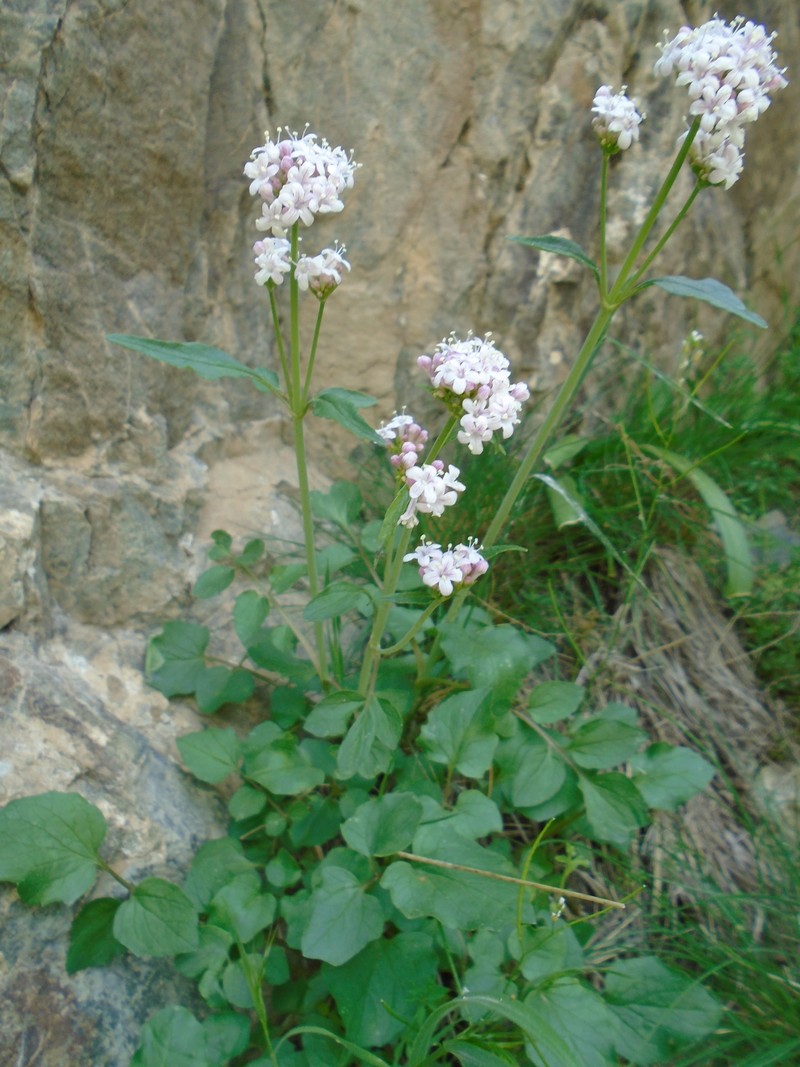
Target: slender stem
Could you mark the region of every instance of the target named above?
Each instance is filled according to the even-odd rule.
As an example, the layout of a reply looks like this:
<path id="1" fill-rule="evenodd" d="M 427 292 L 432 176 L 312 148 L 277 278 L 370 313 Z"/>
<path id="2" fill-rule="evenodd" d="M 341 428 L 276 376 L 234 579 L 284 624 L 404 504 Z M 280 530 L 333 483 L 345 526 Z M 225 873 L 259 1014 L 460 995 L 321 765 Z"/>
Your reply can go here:
<path id="1" fill-rule="evenodd" d="M 434 599 L 425 609 L 413 625 L 395 644 L 381 649 L 381 655 L 390 655 L 400 651 L 411 641 L 442 601 Z"/>
<path id="2" fill-rule="evenodd" d="M 132 896 L 136 890 L 136 885 L 130 882 L 117 873 L 114 869 L 103 860 L 98 858 L 98 866 L 113 878 L 127 890 Z"/>
<path id="3" fill-rule="evenodd" d="M 607 242 L 606 241 L 607 197 L 607 186 L 609 163 L 609 155 L 604 149 L 602 159 L 600 197 L 599 220 L 601 258 L 600 291 L 601 301 L 605 301 L 608 294 Z"/>
<path id="4" fill-rule="evenodd" d="M 617 306 L 625 299 L 623 295 L 629 275 L 649 235 L 687 157 L 700 125 L 700 118 L 696 117 L 690 127 L 667 175 L 659 190 L 620 270 L 614 285 L 607 296 L 608 303 Z"/>
<path id="5" fill-rule="evenodd" d="M 314 539 L 314 533 L 303 422 L 307 407 L 301 387 L 301 378 L 299 324 L 299 289 L 294 266 L 298 253 L 298 222 L 291 229 L 291 260 L 293 265 L 290 274 L 290 333 L 291 345 L 290 386 L 291 410 L 299 495 L 302 516 L 309 590 L 312 599 L 319 593 L 319 586 Z M 317 655 L 318 673 L 324 688 L 330 683 L 324 625 L 321 620 L 313 625 Z"/>
<path id="6" fill-rule="evenodd" d="M 302 397 L 304 407 L 307 403 L 309 394 L 321 327 L 325 304 L 325 300 L 320 300 L 319 305 L 306 373 Z"/>
<path id="7" fill-rule="evenodd" d="M 290 410 L 293 405 L 293 400 L 290 375 L 282 333 L 280 325 L 277 304 L 274 291 L 274 287 L 271 284 L 268 289 L 273 322 L 273 326 L 286 393 L 289 400 Z"/>
<path id="8" fill-rule="evenodd" d="M 404 851 L 399 851 L 394 854 L 403 859 L 448 870 L 453 870 L 478 875 L 486 878 L 531 888 L 552 894 L 602 904 L 610 908 L 625 910 L 625 904 L 605 898 L 566 889 L 468 866 L 422 856 Z"/>
<path id="9" fill-rule="evenodd" d="M 639 280 L 647 270 L 677 229 L 687 214 L 698 194 L 704 186 L 703 182 L 698 181 L 693 188 L 676 217 L 651 251 L 643 263 L 630 280 L 626 289 L 626 296 L 631 295 Z"/>

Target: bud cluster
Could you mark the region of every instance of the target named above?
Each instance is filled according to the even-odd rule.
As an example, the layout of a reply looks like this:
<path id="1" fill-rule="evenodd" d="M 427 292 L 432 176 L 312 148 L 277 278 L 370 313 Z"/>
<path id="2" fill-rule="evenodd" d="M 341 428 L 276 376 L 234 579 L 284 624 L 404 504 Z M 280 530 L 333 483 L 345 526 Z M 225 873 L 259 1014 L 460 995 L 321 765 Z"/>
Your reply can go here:
<path id="1" fill-rule="evenodd" d="M 639 126 L 646 116 L 638 111 L 635 101 L 625 95 L 627 87 L 623 85 L 620 93 L 615 94 L 610 86 L 602 85 L 594 97 L 592 110 L 595 114 L 592 124 L 600 140 L 601 144 L 609 155 L 626 149 L 639 139 Z"/>
<path id="2" fill-rule="evenodd" d="M 416 423 L 411 415 L 407 415 L 404 408 L 401 414 L 395 413 L 392 419 L 378 428 L 376 432 L 384 440 L 393 453 L 390 457 L 390 463 L 398 470 L 404 472 L 418 465 L 420 455 L 428 439 L 428 432 Z"/>
<path id="3" fill-rule="evenodd" d="M 654 67 L 657 75 L 667 75 L 677 70 L 676 84 L 687 86 L 691 102 L 689 116 L 700 118 L 700 126 L 690 149 L 690 161 L 699 178 L 712 185 L 721 184 L 728 188 L 736 182 L 742 169 L 745 125 L 754 121 L 770 106 L 770 94 L 787 86 L 784 70 L 776 66 L 777 55 L 771 45 L 776 34 L 768 34 L 764 27 L 739 17 L 729 24 L 716 16 L 696 29 L 684 26 L 673 39 L 661 45 L 661 55 Z"/>
<path id="4" fill-rule="evenodd" d="M 520 421 L 519 413 L 523 402 L 529 398 L 529 388 L 523 383 L 510 383 L 510 365 L 505 356 L 496 348 L 488 335 L 483 339 L 470 335 L 463 341 L 452 335 L 437 345 L 433 356 L 422 355 L 418 359 L 418 364 L 428 375 L 435 394 L 446 401 L 456 398 L 455 409 L 463 411 L 458 438 L 474 454 L 481 454 L 484 446 L 498 431 L 507 439 Z"/>

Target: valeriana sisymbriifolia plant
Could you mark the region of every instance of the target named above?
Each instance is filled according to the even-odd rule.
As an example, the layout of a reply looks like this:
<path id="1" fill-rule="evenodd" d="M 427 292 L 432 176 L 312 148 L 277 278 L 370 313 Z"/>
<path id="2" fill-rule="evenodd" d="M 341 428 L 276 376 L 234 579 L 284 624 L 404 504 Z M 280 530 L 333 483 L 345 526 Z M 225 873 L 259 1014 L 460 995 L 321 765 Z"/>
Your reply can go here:
<path id="1" fill-rule="evenodd" d="M 340 246 L 304 255 L 299 235 L 341 209 L 358 171 L 352 156 L 309 133 L 282 131 L 254 151 L 244 170 L 261 205 L 255 276 L 270 305 L 279 373 L 240 362 L 212 347 L 114 335 L 113 341 L 209 379 L 238 376 L 280 399 L 293 426 L 306 558 L 275 564 L 257 537 L 239 549 L 224 530 L 213 534 L 212 565 L 195 584 L 196 597 L 212 597 L 238 582 L 232 625 L 243 652 L 233 664 L 209 651 L 211 633 L 195 622 L 167 623 L 147 649 L 148 678 L 165 696 L 193 695 L 204 713 L 263 694 L 267 714 L 245 737 L 230 727 L 211 727 L 178 739 L 182 760 L 199 781 L 228 784 L 229 835 L 201 846 L 182 887 L 156 877 L 135 884 L 117 873 L 100 852 L 107 826 L 99 810 L 75 794 L 50 793 L 13 802 L 0 812 L 0 873 L 29 904 L 72 903 L 91 890 L 99 869 L 114 878 L 125 896 L 93 898 L 74 918 L 67 969 L 108 964 L 119 953 L 175 957 L 179 972 L 195 980 L 210 1013 L 201 1022 L 184 1008 L 168 1007 L 149 1020 L 131 1064 L 144 1067 L 171 1062 L 207 1067 L 246 1063 L 274 1067 L 455 1063 L 491 1067 L 526 1062 L 542 1067 L 665 1063 L 679 1047 L 713 1032 L 721 1008 L 698 984 L 647 955 L 601 964 L 592 957 L 590 921 L 622 903 L 591 896 L 568 884 L 594 847 L 626 849 L 653 809 L 675 810 L 708 783 L 715 770 L 690 749 L 649 743 L 633 709 L 615 703 L 592 709 L 582 686 L 550 680 L 520 688 L 555 649 L 545 641 L 460 605 L 485 572 L 515 501 L 574 399 L 618 307 L 648 285 L 703 299 L 760 323 L 726 287 L 710 280 L 645 277 L 700 190 L 738 178 L 744 130 L 784 83 L 767 33 L 751 23 L 713 20 L 664 44 L 657 68 L 690 88 L 689 124 L 671 168 L 622 265 L 613 273 L 605 253 L 607 161 L 637 141 L 641 119 L 633 101 L 602 86 L 592 107 L 603 153 L 599 266 L 573 243 L 550 237 L 520 238 L 528 246 L 577 258 L 597 279 L 601 310 L 568 376 L 482 538 L 446 548 L 427 535 L 467 488 L 445 450 L 457 444 L 476 454 L 513 434 L 528 394 L 491 338 L 449 336 L 418 362 L 448 416 L 434 439 L 404 410 L 374 431 L 359 413 L 372 399 L 344 388 L 312 392 L 324 307 L 350 269 Z M 304 422 L 309 415 L 333 419 L 386 452 L 396 480 L 394 500 L 382 521 L 364 522 L 358 489 L 340 481 L 326 494 L 309 491 Z M 697 175 L 693 192 L 654 241 L 654 229 L 683 166 Z M 308 305 L 317 312 L 309 349 L 303 350 L 299 316 Z M 355 640 L 344 646 L 342 616 L 354 621 Z M 282 332 L 278 300 L 288 301 L 288 331 Z"/>

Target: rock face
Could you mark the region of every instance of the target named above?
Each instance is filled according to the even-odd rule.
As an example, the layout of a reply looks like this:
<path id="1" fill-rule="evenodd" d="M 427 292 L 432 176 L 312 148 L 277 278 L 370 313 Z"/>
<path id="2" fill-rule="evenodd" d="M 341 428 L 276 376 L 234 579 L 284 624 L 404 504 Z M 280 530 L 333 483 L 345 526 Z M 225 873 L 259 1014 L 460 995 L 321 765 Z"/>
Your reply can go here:
<path id="1" fill-rule="evenodd" d="M 410 0 L 310 0 L 300 5 L 267 0 L 6 0 L 0 11 L 0 245 L 0 620 L 3 679 L 0 800 L 52 788 L 75 788 L 104 805 L 130 859 L 159 873 L 187 839 L 220 832 L 220 812 L 171 763 L 174 735 L 196 727 L 190 711 L 173 712 L 138 682 L 146 629 L 184 606 L 209 530 L 226 522 L 234 533 L 270 531 L 292 521 L 291 508 L 274 491 L 292 473 L 292 454 L 282 446 L 274 403 L 236 383 L 212 386 L 109 344 L 111 331 L 210 342 L 246 361 L 273 364 L 267 301 L 251 280 L 255 210 L 240 172 L 266 127 L 304 125 L 353 150 L 363 166 L 345 212 L 309 232 L 307 252 L 339 236 L 354 270 L 330 304 L 318 362 L 319 384 L 357 387 L 380 398 L 379 417 L 418 395 L 413 360 L 450 331 L 491 331 L 520 376 L 546 391 L 563 378 L 595 310 L 592 285 L 580 270 L 509 243 L 508 235 L 560 232 L 595 252 L 599 167 L 588 111 L 598 84 L 626 82 L 649 114 L 640 145 L 611 171 L 612 255 L 624 250 L 666 168 L 686 105 L 683 93 L 654 78 L 655 40 L 687 21 L 738 13 L 738 6 L 661 0 Z M 800 80 L 795 79 L 749 136 L 746 172 L 731 192 L 706 191 L 661 264 L 664 272 L 723 279 L 769 320 L 776 343 L 798 298 L 800 206 Z M 141 1019 L 171 996 L 157 976 L 135 1008 L 128 977 L 66 976 L 52 940 L 66 929 L 66 916 L 49 911 L 45 928 L 7 894 L 0 981 L 15 984 L 0 1059 L 22 1065 L 125 1064 Z M 650 291 L 615 321 L 615 337 L 670 366 L 686 330 L 699 325 L 713 342 L 730 326 L 722 317 Z M 779 31 L 778 49 L 792 77 L 800 49 L 800 10 L 794 0 L 751 0 L 746 14 Z M 68 1047 L 53 1018 L 83 1019 Z M 128 1012 L 109 1016 L 107 992 Z M 318 462 L 331 468 L 326 450 L 317 446 Z"/>

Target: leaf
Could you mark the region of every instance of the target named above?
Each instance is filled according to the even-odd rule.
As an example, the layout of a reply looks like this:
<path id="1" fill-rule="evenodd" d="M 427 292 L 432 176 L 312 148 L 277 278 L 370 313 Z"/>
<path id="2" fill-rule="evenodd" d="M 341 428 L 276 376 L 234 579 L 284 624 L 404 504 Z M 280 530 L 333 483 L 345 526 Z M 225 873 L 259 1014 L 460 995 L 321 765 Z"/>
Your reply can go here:
<path id="1" fill-rule="evenodd" d="M 230 931 L 245 945 L 259 932 L 273 923 L 276 911 L 276 899 L 272 894 L 264 892 L 260 878 L 253 870 L 235 876 L 215 894 L 209 907 L 208 921 L 214 925 Z"/>
<path id="2" fill-rule="evenodd" d="M 553 470 L 569 462 L 584 450 L 589 443 L 591 439 L 573 434 L 568 434 L 547 449 L 544 455 L 544 461 Z"/>
<path id="3" fill-rule="evenodd" d="M 584 964 L 583 954 L 578 941 L 570 926 L 564 921 L 523 930 L 522 954 L 519 963 L 520 971 L 529 982 L 538 983 L 564 972 L 580 970 Z"/>
<path id="4" fill-rule="evenodd" d="M 318 688 L 318 677 L 314 668 L 308 661 L 299 659 L 294 653 L 297 639 L 287 626 L 279 626 L 261 632 L 265 635 L 257 644 L 248 647 L 248 656 L 257 666 L 278 674 L 304 689 Z"/>
<path id="5" fill-rule="evenodd" d="M 308 621 L 319 621 L 340 616 L 350 611 L 365 613 L 370 609 L 372 602 L 370 596 L 363 587 L 347 581 L 340 581 L 333 583 L 325 588 L 306 605 L 303 612 L 303 617 Z"/>
<path id="6" fill-rule="evenodd" d="M 242 746 L 235 732 L 231 729 L 210 728 L 179 737 L 177 741 L 177 746 L 184 762 L 195 777 L 210 784 L 216 784 L 238 770 L 239 763 L 242 753 Z"/>
<path id="7" fill-rule="evenodd" d="M 446 698 L 432 709 L 426 723 L 422 726 L 420 734 L 431 760 L 447 765 L 450 771 L 455 770 L 469 778 L 479 779 L 489 770 L 498 741 L 494 726 L 495 721 L 489 710 L 489 702 L 493 695 L 490 690 L 484 688 L 458 693 Z"/>
<path id="8" fill-rule="evenodd" d="M 635 773 L 632 780 L 650 808 L 673 811 L 706 788 L 716 773 L 715 768 L 695 751 L 682 746 L 674 747 L 662 742 L 650 746 L 633 760 L 632 765 Z"/>
<path id="9" fill-rule="evenodd" d="M 354 713 L 362 707 L 365 701 L 363 696 L 357 692 L 342 690 L 326 696 L 314 706 L 304 723 L 304 730 L 315 737 L 338 737 L 345 734 Z"/>
<path id="10" fill-rule="evenodd" d="M 359 409 L 374 405 L 377 401 L 373 398 L 360 392 L 339 388 L 329 388 L 311 398 L 310 404 L 312 412 L 317 416 L 335 421 L 360 438 L 385 447 L 385 442 L 363 418 L 359 413 Z"/>
<path id="11" fill-rule="evenodd" d="M 502 816 L 496 803 L 478 790 L 472 789 L 460 791 L 454 809 L 447 811 L 441 807 L 441 815 L 434 819 L 426 812 L 425 823 L 435 822 L 436 826 L 446 822 L 447 830 L 461 837 L 473 840 L 502 830 L 503 826 Z"/>
<path id="12" fill-rule="evenodd" d="M 232 1059 L 246 1051 L 249 1045 L 250 1031 L 250 1023 L 246 1016 L 232 1012 L 212 1014 L 202 1022 L 207 1053 L 212 1063 L 224 1066 Z"/>
<path id="13" fill-rule="evenodd" d="M 324 772 L 313 765 L 307 753 L 299 746 L 296 738 L 290 735 L 283 735 L 263 747 L 256 753 L 247 757 L 245 765 L 246 777 L 276 796 L 292 796 L 307 792 L 322 784 L 325 777 Z"/>
<path id="14" fill-rule="evenodd" d="M 194 694 L 199 675 L 205 670 L 204 653 L 209 641 L 209 632 L 207 628 L 191 622 L 174 621 L 165 623 L 161 633 L 152 638 L 148 644 L 145 662 L 145 672 L 148 683 L 167 697 Z"/>
<path id="15" fill-rule="evenodd" d="M 563 757 L 542 739 L 532 737 L 526 743 L 521 755 L 518 767 L 513 776 L 511 787 L 511 797 L 514 807 L 525 808 L 542 803 L 555 795 L 564 783 L 567 769 Z"/>
<path id="16" fill-rule="evenodd" d="M 244 821 L 257 815 L 263 811 L 267 803 L 267 799 L 263 790 L 254 788 L 248 785 L 244 784 L 231 796 L 227 806 L 229 814 L 234 821 Z"/>
<path id="17" fill-rule="evenodd" d="M 256 388 L 263 392 L 273 393 L 282 396 L 276 373 L 267 369 L 256 370 L 241 363 L 221 350 L 195 342 L 172 342 L 119 334 L 109 334 L 107 340 L 175 367 L 191 369 L 206 380 L 216 380 L 227 377 L 249 379 Z"/>
<path id="18" fill-rule="evenodd" d="M 526 634 L 511 625 L 476 627 L 466 629 L 459 623 L 439 626 L 442 648 L 457 676 L 466 676 L 474 689 L 483 688 L 492 690 L 494 703 L 504 711 L 525 678 L 538 664 L 553 655 L 554 649 L 551 644 L 535 636 Z"/>
<path id="19" fill-rule="evenodd" d="M 633 783 L 623 774 L 612 772 L 591 777 L 580 775 L 579 785 L 586 807 L 586 816 L 596 840 L 609 842 L 621 848 L 627 847 L 634 832 L 648 821 L 644 801 Z"/>
<path id="20" fill-rule="evenodd" d="M 16 883 L 21 900 L 28 904 L 44 905 L 59 902 L 71 904 L 92 887 L 100 861 L 98 850 L 104 839 L 107 828 L 105 819 L 100 811 L 77 793 L 46 792 L 37 796 L 13 800 L 0 811 L 0 880 Z"/>
<path id="21" fill-rule="evenodd" d="M 226 704 L 243 703 L 251 697 L 255 688 L 254 676 L 247 670 L 239 668 L 233 670 L 223 666 L 214 666 L 205 668 L 196 675 L 195 696 L 199 709 L 206 714 L 212 714 Z"/>
<path id="22" fill-rule="evenodd" d="M 357 954 L 365 945 L 381 936 L 384 926 L 383 911 L 378 900 L 367 893 L 354 874 L 342 867 L 330 866 L 321 869 L 321 885 L 311 894 L 309 918 L 301 939 L 301 948 L 305 958 L 322 960 L 338 967 Z"/>
<path id="23" fill-rule="evenodd" d="M 113 934 L 125 947 L 138 956 L 155 957 L 174 955 L 193 950 L 199 944 L 198 925 L 198 916 L 194 905 L 187 895 L 176 885 L 158 878 L 147 878 L 139 884 L 129 898 L 120 905 L 113 922 Z"/>
<path id="24" fill-rule="evenodd" d="M 466 1040 L 454 1039 L 443 1043 L 442 1048 L 457 1060 L 462 1067 L 516 1067 L 516 1061 L 507 1058 Z"/>
<path id="25" fill-rule="evenodd" d="M 337 760 L 337 775 L 344 780 L 356 775 L 368 779 L 388 770 L 402 734 L 403 719 L 393 705 L 372 695 L 367 701 L 348 731 L 339 749 Z"/>
<path id="26" fill-rule="evenodd" d="M 586 513 L 585 506 L 574 480 L 568 475 L 562 475 L 558 481 L 554 477 L 546 486 L 548 498 L 553 516 L 557 529 L 561 530 L 568 526 L 582 523 Z"/>
<path id="27" fill-rule="evenodd" d="M 593 262 L 577 243 L 565 238 L 553 235 L 541 235 L 543 236 L 525 237 L 515 236 L 508 238 L 517 243 L 552 254 L 561 255 L 574 260 L 589 268 L 599 280 L 600 274 L 599 267 Z"/>
<path id="28" fill-rule="evenodd" d="M 247 590 L 238 595 L 235 602 L 233 612 L 234 627 L 239 640 L 245 648 L 256 643 L 261 633 L 261 628 L 269 612 L 269 603 L 266 597 L 261 595 L 254 590 Z"/>
<path id="29" fill-rule="evenodd" d="M 112 927 L 114 916 L 121 903 L 119 899 L 105 898 L 98 898 L 86 904 L 78 913 L 73 920 L 70 931 L 70 942 L 66 960 L 66 968 L 68 975 L 90 967 L 100 967 L 108 965 L 114 957 L 125 952 L 125 947 L 114 937 Z"/>
<path id="30" fill-rule="evenodd" d="M 546 681 L 536 686 L 528 698 L 528 715 L 536 723 L 546 725 L 565 719 L 579 709 L 584 695 L 584 687 L 572 683 L 557 681 Z"/>
<path id="31" fill-rule="evenodd" d="M 487 873 L 480 875 L 402 860 L 391 864 L 381 877 L 381 886 L 389 892 L 396 908 L 409 919 L 434 917 L 451 929 L 467 930 L 481 928 L 500 929 L 515 922 L 518 886 L 491 878 L 492 873 L 515 876 L 515 871 L 509 862 L 495 852 L 470 841 L 462 840 L 446 829 L 446 824 L 435 849 L 428 852 L 432 858 L 474 868 Z M 423 827 L 425 844 L 431 845 L 431 827 Z M 415 853 L 419 847 L 415 839 Z"/>
<path id="32" fill-rule="evenodd" d="M 284 1043 L 294 1036 L 305 1035 L 317 1035 L 348 1051 L 356 1060 L 371 1067 L 391 1067 L 386 1061 L 340 1036 L 321 1027 L 309 1025 L 302 1025 L 294 1028 L 283 1035 L 275 1047 L 276 1056 Z M 252 1064 L 251 1067 L 272 1067 L 272 1061 L 262 1059 Z M 279 1067 L 283 1065 L 282 1055 L 278 1055 Z"/>
<path id="33" fill-rule="evenodd" d="M 206 1053 L 206 1039 L 203 1027 L 188 1010 L 182 1007 L 172 1006 L 163 1009 L 150 1018 L 143 1028 L 141 1043 L 130 1062 L 130 1067 L 222 1067 L 218 1059 L 210 1060 Z"/>
<path id="34" fill-rule="evenodd" d="M 381 797 L 372 799 L 359 806 L 342 827 L 342 833 L 347 844 L 356 851 L 367 856 L 386 856 L 407 848 L 412 841 L 423 814 L 422 804 L 412 793 L 396 792 Z"/>
<path id="35" fill-rule="evenodd" d="M 438 991 L 438 959 L 430 937 L 421 933 L 401 933 L 389 940 L 373 941 L 351 960 L 334 970 L 323 968 L 323 975 L 327 978 L 348 1038 L 365 1047 L 380 1047 L 393 1042 L 407 1028 L 404 1020 L 413 1018 L 420 1004 L 436 996 Z"/>
<path id="36" fill-rule="evenodd" d="M 225 837 L 205 842 L 195 853 L 185 884 L 186 892 L 199 911 L 206 911 L 214 895 L 237 874 L 254 870 L 254 865 L 245 856 L 241 845 L 231 838 Z"/>
<path id="37" fill-rule="evenodd" d="M 618 1021 L 614 1034 L 614 1043 L 620 1054 L 635 1065 L 646 1065 L 666 1062 L 684 1045 L 700 1041 L 714 1031 L 722 1015 L 721 1004 L 697 982 L 673 970 L 653 956 L 613 961 L 607 972 L 605 986 L 605 1000 Z"/>
<path id="38" fill-rule="evenodd" d="M 530 1015 L 531 1025 L 526 1031 L 526 1050 L 535 1067 L 552 1067 L 557 1064 L 561 1067 L 565 1055 L 569 1057 L 566 1062 L 578 1064 L 582 1067 L 609 1067 L 616 1062 L 613 1056 L 613 1016 L 599 994 L 573 978 L 561 978 L 544 988 L 530 993 L 525 999 L 524 1004 Z M 558 1034 L 558 1045 L 552 1042 L 552 1033 Z"/>
<path id="39" fill-rule="evenodd" d="M 761 316 L 749 310 L 736 294 L 727 286 L 713 278 L 693 279 L 683 276 L 666 276 L 647 280 L 637 291 L 649 286 L 654 285 L 673 295 L 695 298 L 741 318 L 761 328 L 767 328 L 768 324 Z"/>
<path id="40" fill-rule="evenodd" d="M 745 526 L 740 520 L 732 503 L 716 482 L 691 462 L 673 452 L 651 445 L 642 445 L 642 450 L 661 459 L 690 480 L 712 514 L 716 528 L 722 542 L 726 562 L 727 574 L 726 595 L 733 597 L 749 596 L 752 590 L 755 573 L 755 567 Z"/>
<path id="41" fill-rule="evenodd" d="M 316 490 L 312 490 L 309 495 L 313 514 L 316 518 L 329 521 L 349 532 L 360 516 L 363 506 L 363 498 L 357 486 L 350 482 L 338 481 L 333 483 L 327 493 Z"/>
<path id="42" fill-rule="evenodd" d="M 595 769 L 607 769 L 618 765 L 632 758 L 639 749 L 647 735 L 639 728 L 614 719 L 598 717 L 583 722 L 573 734 L 566 751 L 571 759 L 580 767 Z"/>
<path id="43" fill-rule="evenodd" d="M 235 577 L 235 570 L 232 566 L 220 565 L 215 565 L 201 574 L 195 583 L 192 592 L 194 597 L 201 599 L 207 599 L 219 594 L 231 585 Z"/>

